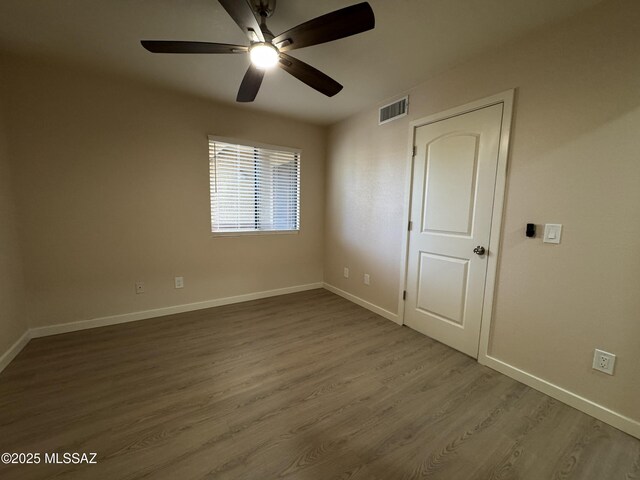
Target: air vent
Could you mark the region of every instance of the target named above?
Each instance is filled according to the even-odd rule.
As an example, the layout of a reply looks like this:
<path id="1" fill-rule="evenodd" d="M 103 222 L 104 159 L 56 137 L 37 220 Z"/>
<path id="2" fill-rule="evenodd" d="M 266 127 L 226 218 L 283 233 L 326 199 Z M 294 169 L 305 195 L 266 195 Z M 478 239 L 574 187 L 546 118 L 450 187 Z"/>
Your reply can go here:
<path id="1" fill-rule="evenodd" d="M 389 122 L 396 119 L 407 115 L 408 111 L 408 96 L 390 104 L 384 106 L 380 108 L 379 113 L 379 125 Z"/>

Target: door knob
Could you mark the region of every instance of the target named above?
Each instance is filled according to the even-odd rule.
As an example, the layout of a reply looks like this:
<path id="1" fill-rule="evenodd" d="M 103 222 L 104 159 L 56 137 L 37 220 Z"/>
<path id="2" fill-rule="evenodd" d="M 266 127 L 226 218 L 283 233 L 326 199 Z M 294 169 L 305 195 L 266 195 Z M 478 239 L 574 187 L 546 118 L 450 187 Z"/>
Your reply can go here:
<path id="1" fill-rule="evenodd" d="M 474 253 L 480 256 L 484 255 L 486 253 L 486 249 L 482 246 L 478 246 L 473 249 L 473 251 Z"/>

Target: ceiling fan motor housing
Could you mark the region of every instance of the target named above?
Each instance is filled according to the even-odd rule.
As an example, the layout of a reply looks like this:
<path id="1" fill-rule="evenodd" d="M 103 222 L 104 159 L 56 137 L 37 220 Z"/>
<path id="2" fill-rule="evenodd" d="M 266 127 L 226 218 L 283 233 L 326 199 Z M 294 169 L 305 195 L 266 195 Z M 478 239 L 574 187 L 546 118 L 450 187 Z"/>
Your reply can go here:
<path id="1" fill-rule="evenodd" d="M 276 6 L 276 0 L 252 0 L 252 5 L 253 9 L 260 17 L 264 17 L 268 18 L 274 13 Z"/>

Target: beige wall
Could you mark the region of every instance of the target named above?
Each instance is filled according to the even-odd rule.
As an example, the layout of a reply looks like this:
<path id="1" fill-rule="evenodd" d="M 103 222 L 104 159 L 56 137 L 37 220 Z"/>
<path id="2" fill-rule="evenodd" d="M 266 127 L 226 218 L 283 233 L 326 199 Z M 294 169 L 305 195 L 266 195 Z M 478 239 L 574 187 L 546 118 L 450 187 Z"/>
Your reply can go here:
<path id="1" fill-rule="evenodd" d="M 1 60 L 8 77 L 6 107 L 19 214 L 32 326 L 43 326 L 202 301 L 322 281 L 323 206 L 326 129 L 292 120 L 222 105 L 62 64 L 48 64 L 8 57 Z M 215 238 L 210 234 L 207 134 L 302 148 L 301 195 L 301 232 L 296 235 L 273 235 Z M 146 282 L 146 294 L 135 295 L 134 283 L 139 280 Z M 184 276 L 185 288 L 177 291 L 173 285 L 174 276 Z"/>
<path id="2" fill-rule="evenodd" d="M 0 57 L 0 70 L 8 77 L 1 91 L 12 170 L 11 182 L 5 149 L 0 147 L 0 300 L 0 353 L 24 331 L 27 317 L 35 327 L 188 303 L 321 281 L 323 277 L 323 234 L 325 281 L 390 311 L 396 311 L 404 221 L 402 217 L 409 121 L 516 86 L 518 90 L 491 352 L 497 358 L 639 421 L 640 377 L 636 371 L 640 360 L 640 254 L 640 135 L 640 54 L 636 32 L 640 17 L 640 4 L 632 0 L 611 0 L 582 15 L 458 67 L 411 90 L 410 117 L 378 128 L 375 107 L 333 126 L 328 141 L 325 129 L 289 119 L 238 109 L 61 64 L 48 64 L 6 56 Z M 214 239 L 209 232 L 207 133 L 303 148 L 301 234 Z M 554 247 L 523 238 L 524 223 L 564 223 L 563 243 Z M 612 378 L 592 371 L 589 366 L 595 346 L 618 354 L 617 374 Z M 29 309 L 24 311 L 19 244 L 22 251 Z M 14 207 L 8 184 L 13 183 L 21 243 L 16 240 Z M 145 280 L 147 293 L 134 295 L 135 280 Z M 184 290 L 173 289 L 173 276 L 185 276 Z M 371 274 L 371 287 L 362 285 L 362 273 Z M 351 267 L 351 279 L 342 279 L 342 267 Z"/>
<path id="3" fill-rule="evenodd" d="M 477 58 L 410 90 L 410 117 L 379 127 L 377 123 L 377 106 L 335 125 L 330 131 L 328 151 L 325 262 L 325 281 L 392 312 L 397 311 L 402 233 L 405 227 L 402 215 L 410 121 L 517 86 L 515 122 L 509 171 L 495 312 L 490 349 L 492 356 L 634 419 L 640 421 L 640 345 L 640 134 L 640 46 L 637 27 L 640 23 L 640 3 L 633 0 L 614 0 L 509 46 Z M 562 243 L 558 246 L 543 245 L 541 239 L 525 239 L 525 223 L 564 223 Z M 618 354 L 616 374 L 612 377 L 591 370 L 593 349 L 597 347 Z M 362 284 L 363 272 L 371 273 L 371 287 Z M 351 279 L 342 278 L 343 266 L 351 267 Z"/>
<path id="4" fill-rule="evenodd" d="M 17 232 L 15 205 L 10 172 L 9 155 L 4 128 L 3 117 L 3 111 L 0 107 L 0 357 L 27 331 L 28 321 L 25 310 L 25 297 L 22 266 L 22 257 Z"/>

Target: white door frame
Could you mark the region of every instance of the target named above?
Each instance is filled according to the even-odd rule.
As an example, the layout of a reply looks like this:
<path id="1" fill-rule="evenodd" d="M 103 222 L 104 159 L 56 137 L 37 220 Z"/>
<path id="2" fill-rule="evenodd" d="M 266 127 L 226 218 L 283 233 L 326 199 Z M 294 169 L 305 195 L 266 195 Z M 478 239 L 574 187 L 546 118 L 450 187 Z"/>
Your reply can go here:
<path id="1" fill-rule="evenodd" d="M 405 303 L 403 298 L 407 283 L 409 237 L 408 226 L 410 218 L 410 207 L 411 203 L 414 160 L 413 150 L 416 128 L 497 104 L 503 103 L 503 114 L 498 155 L 498 162 L 488 251 L 486 280 L 482 313 L 478 359 L 481 363 L 488 356 L 489 341 L 494 300 L 497 269 L 499 259 L 507 173 L 507 169 L 515 90 L 511 89 L 495 95 L 410 122 L 407 167 L 403 213 L 404 223 L 401 258 L 401 278 L 399 294 L 398 319 L 404 324 Z"/>

